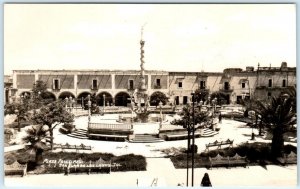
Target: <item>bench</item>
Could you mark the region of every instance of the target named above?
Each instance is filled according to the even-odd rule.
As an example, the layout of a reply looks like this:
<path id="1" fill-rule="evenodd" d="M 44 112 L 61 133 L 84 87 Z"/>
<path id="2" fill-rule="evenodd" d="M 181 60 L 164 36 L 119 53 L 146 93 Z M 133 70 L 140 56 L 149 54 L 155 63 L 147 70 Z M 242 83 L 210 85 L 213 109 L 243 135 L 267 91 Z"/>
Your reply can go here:
<path id="1" fill-rule="evenodd" d="M 297 164 L 297 154 L 293 153 L 295 152 L 290 152 L 290 154 L 285 154 L 285 164 Z"/>
<path id="2" fill-rule="evenodd" d="M 247 167 L 248 163 L 247 159 L 246 158 L 246 157 L 239 156 L 237 153 L 232 157 L 229 157 L 229 166 L 242 166 Z"/>
<path id="3" fill-rule="evenodd" d="M 4 165 L 5 175 L 10 175 L 21 174 L 21 176 L 23 176 L 27 175 L 27 164 L 24 165 L 20 164 L 16 161 L 12 164 L 8 165 L 6 164 Z"/>
<path id="4" fill-rule="evenodd" d="M 209 157 L 210 167 L 211 168 L 217 166 L 224 166 L 228 167 L 229 165 L 229 159 L 228 155 L 227 157 L 224 157 L 219 154 L 215 157 Z"/>
<path id="5" fill-rule="evenodd" d="M 126 135 L 115 135 L 99 134 L 89 133 L 88 136 L 89 138 L 96 139 L 112 140 L 117 141 L 124 141 L 128 140 L 128 136 Z"/>
<path id="6" fill-rule="evenodd" d="M 211 143 L 209 143 L 205 145 L 206 147 L 205 151 L 209 151 L 209 148 L 212 147 L 217 147 L 217 149 L 221 149 L 221 146 L 225 145 L 229 145 L 229 147 L 233 147 L 233 142 L 234 140 L 227 139 L 226 141 L 220 141 L 220 142 L 216 140 L 215 142 Z"/>
<path id="7" fill-rule="evenodd" d="M 181 140 L 186 139 L 188 138 L 188 134 L 186 133 L 179 134 L 178 132 L 178 134 L 174 133 L 175 134 L 165 134 L 163 138 L 166 140 Z M 195 137 L 200 137 L 201 135 L 201 133 L 197 132 L 194 133 Z M 192 137 L 192 132 L 190 135 L 191 139 Z"/>
<path id="8" fill-rule="evenodd" d="M 222 156 L 219 154 L 215 157 L 209 157 L 210 167 L 210 168 L 218 166 L 224 166 L 228 168 L 230 167 L 237 166 L 242 166 L 246 168 L 248 166 L 248 162 L 246 157 L 239 156 L 237 153 L 232 157 L 228 156 L 226 157 Z"/>
<path id="9" fill-rule="evenodd" d="M 92 131 L 103 130 L 126 130 L 124 131 L 128 130 L 128 131 L 132 130 L 132 128 L 131 124 L 114 124 L 98 123 L 88 123 L 88 131 L 92 133 L 94 132 Z"/>
<path id="10" fill-rule="evenodd" d="M 87 146 L 83 144 L 77 145 L 71 145 L 67 143 L 65 145 L 61 145 L 59 146 L 63 149 L 61 150 L 68 149 L 72 149 L 76 150 L 77 153 L 79 150 L 91 150 L 91 146 Z"/>

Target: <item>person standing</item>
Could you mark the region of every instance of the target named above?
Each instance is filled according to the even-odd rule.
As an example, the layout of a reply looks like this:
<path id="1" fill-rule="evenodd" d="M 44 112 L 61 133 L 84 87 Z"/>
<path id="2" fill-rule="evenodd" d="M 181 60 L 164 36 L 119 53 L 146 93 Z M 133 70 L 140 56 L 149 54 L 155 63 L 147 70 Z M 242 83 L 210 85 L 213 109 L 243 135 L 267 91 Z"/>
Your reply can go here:
<path id="1" fill-rule="evenodd" d="M 211 187 L 212 185 L 210 181 L 210 179 L 208 173 L 205 173 L 203 177 L 201 182 L 201 186 L 206 187 Z"/>

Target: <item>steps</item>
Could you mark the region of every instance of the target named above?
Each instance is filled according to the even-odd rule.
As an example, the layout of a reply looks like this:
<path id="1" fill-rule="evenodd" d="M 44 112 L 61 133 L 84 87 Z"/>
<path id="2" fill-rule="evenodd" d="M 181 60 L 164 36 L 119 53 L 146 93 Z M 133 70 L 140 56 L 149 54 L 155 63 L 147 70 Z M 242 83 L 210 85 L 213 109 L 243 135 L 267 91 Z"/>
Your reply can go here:
<path id="1" fill-rule="evenodd" d="M 69 134 L 67 134 L 67 136 L 80 139 L 88 139 L 87 134 L 87 130 L 82 129 L 78 129 L 73 132 Z"/>
<path id="2" fill-rule="evenodd" d="M 164 140 L 153 135 L 145 134 L 135 134 L 135 137 L 131 140 L 128 142 L 137 143 L 150 143 L 159 142 L 163 142 Z"/>
<path id="3" fill-rule="evenodd" d="M 204 129 L 203 130 L 203 131 L 201 135 L 201 137 L 210 137 L 215 135 L 219 133 L 219 132 L 211 130 L 212 129 L 206 128 Z"/>

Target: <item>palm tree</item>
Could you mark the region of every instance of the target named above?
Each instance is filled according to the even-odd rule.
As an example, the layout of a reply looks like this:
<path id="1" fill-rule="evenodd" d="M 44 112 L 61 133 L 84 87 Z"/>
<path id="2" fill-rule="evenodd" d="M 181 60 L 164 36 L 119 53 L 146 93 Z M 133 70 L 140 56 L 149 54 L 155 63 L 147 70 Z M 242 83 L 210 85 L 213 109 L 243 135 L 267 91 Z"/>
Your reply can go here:
<path id="1" fill-rule="evenodd" d="M 293 103 L 294 103 L 292 98 L 288 96 L 281 96 L 277 97 L 272 97 L 269 103 L 268 102 L 256 101 L 257 106 L 255 109 L 256 113 L 261 116 L 261 120 L 265 125 L 265 126 L 269 128 L 273 134 L 271 149 L 271 152 L 274 158 L 281 157 L 283 156 L 284 144 L 284 139 L 283 137 L 284 133 L 290 130 L 296 122 L 296 113 L 293 108 Z"/>
<path id="2" fill-rule="evenodd" d="M 35 154 L 35 163 L 39 166 L 43 164 L 43 152 L 48 149 L 49 149 L 48 145 L 50 140 L 50 135 L 49 128 L 47 125 L 41 126 L 43 125 L 34 125 L 26 131 L 27 135 L 21 139 L 26 143 L 29 143 L 29 145 L 27 145 L 27 151 L 28 149 L 31 153 L 34 152 Z"/>

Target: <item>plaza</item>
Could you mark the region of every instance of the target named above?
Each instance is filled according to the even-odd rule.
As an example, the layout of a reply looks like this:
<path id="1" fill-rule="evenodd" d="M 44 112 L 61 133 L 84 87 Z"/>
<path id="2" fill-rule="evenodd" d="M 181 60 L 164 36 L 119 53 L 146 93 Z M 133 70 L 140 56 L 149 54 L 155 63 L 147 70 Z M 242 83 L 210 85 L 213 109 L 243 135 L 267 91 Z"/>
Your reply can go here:
<path id="1" fill-rule="evenodd" d="M 4 116 L 4 186 L 31 187 L 93 186 L 98 187 L 193 187 L 205 186 L 222 187 L 297 187 L 297 89 L 295 42 L 295 5 L 290 4 L 272 5 L 209 5 L 109 4 L 9 4 L 5 6 L 5 37 Z"/>
<path id="2" fill-rule="evenodd" d="M 186 169 L 176 169 L 167 155 L 172 155 L 176 154 L 176 150 L 170 154 L 163 153 L 163 149 L 177 149 L 186 148 L 186 140 L 158 142 L 159 143 L 139 143 L 99 141 L 73 138 L 66 135 L 62 134 L 56 129 L 55 143 L 64 143 L 67 141 L 71 144 L 78 144 L 92 145 L 92 152 L 97 152 L 112 153 L 116 155 L 120 155 L 133 153 L 145 156 L 147 163 L 147 171 L 112 172 L 109 174 L 96 174 L 86 175 L 85 173 L 79 174 L 72 174 L 68 176 L 61 174 L 49 175 L 45 174 L 39 175 L 28 175 L 25 177 L 11 177 L 9 176 L 5 178 L 5 186 L 74 186 L 74 182 L 78 186 L 95 186 L 132 187 L 137 186 L 137 180 L 139 180 L 138 186 L 151 186 L 153 179 L 158 178 L 157 186 L 166 186 L 170 187 L 185 183 L 186 179 Z M 281 186 L 292 187 L 297 185 L 297 165 L 284 166 L 274 165 L 267 165 L 266 167 L 258 166 L 249 166 L 249 168 L 239 167 L 227 169 L 228 168 L 216 168 L 212 169 L 200 168 L 195 168 L 195 186 L 200 186 L 200 180 L 205 172 L 209 173 L 213 186 L 266 186 L 270 187 Z M 195 143 L 198 147 L 199 153 L 205 151 L 205 144 L 217 140 L 234 139 L 234 146 L 247 142 L 254 142 L 250 140 L 251 128 L 245 126 L 245 123 L 224 119 L 220 125 L 220 129 L 219 134 L 212 137 L 204 138 L 196 138 Z M 111 122 L 118 115 L 114 114 L 109 114 L 106 116 L 95 116 L 91 118 L 102 120 L 104 122 Z M 79 117 L 75 119 L 76 125 L 81 128 L 86 128 L 87 117 Z M 271 142 L 270 140 L 266 140 L 262 137 L 256 137 L 255 142 Z M 291 143 L 286 143 L 297 146 L 297 143 Z M 156 129 L 156 125 L 152 125 L 152 129 Z M 117 182 L 114 181 L 115 178 L 119 178 Z M 257 129 L 254 133 L 258 134 Z M 226 177 L 222 176 L 226 173 Z"/>

